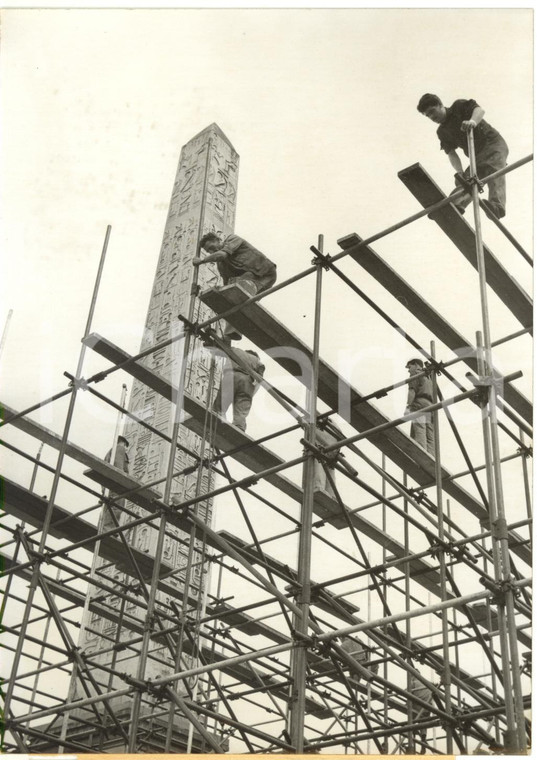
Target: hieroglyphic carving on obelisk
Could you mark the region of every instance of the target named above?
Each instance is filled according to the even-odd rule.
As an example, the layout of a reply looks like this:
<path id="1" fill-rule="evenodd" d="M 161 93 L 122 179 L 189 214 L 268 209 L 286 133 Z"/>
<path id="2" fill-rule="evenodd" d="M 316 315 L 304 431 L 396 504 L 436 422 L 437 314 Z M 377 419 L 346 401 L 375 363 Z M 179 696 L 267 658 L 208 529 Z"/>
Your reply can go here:
<path id="1" fill-rule="evenodd" d="M 192 258 L 197 255 L 197 245 L 202 234 L 209 230 L 227 235 L 233 231 L 235 218 L 239 157 L 231 144 L 216 124 L 212 124 L 193 138 L 183 147 L 175 180 L 149 304 L 141 347 L 142 351 L 171 337 L 180 325 L 178 314 L 188 316 L 193 280 Z M 123 432 L 129 441 L 130 474 L 142 482 L 151 484 L 166 477 L 170 443 L 130 419 Z M 97 655 L 98 661 L 109 664 L 111 643 L 118 638 L 125 643 L 139 635 L 125 626 L 118 637 L 118 624 L 91 611 L 91 603 L 86 612 L 79 643 L 83 652 Z M 128 409 L 165 434 L 171 435 L 173 408 L 170 402 L 142 383 L 134 380 Z M 211 359 L 211 354 L 196 342 L 186 367 L 185 390 L 202 402 L 206 401 Z M 142 363 L 178 385 L 183 341 L 179 341 L 144 358 Z M 165 564 L 179 571 L 187 565 L 188 536 L 169 525 L 162 558 Z M 144 553 L 154 554 L 157 532 L 154 526 L 147 524 L 130 530 L 127 534 L 128 542 Z M 156 657 L 148 661 L 146 677 L 151 678 L 170 672 L 171 660 L 161 641 L 155 651 Z M 194 495 L 198 476 L 196 472 L 173 480 L 172 494 L 182 500 Z M 132 585 L 133 576 L 116 567 L 103 567 L 103 562 L 97 558 L 97 571 L 112 580 L 119 589 Z M 143 612 L 135 604 L 123 603 L 118 595 L 110 594 L 104 601 L 117 611 L 121 606 L 122 614 L 143 620 Z M 198 283 L 203 291 L 219 283 L 215 265 L 206 265 L 198 268 Z M 116 660 L 116 667 L 123 673 L 134 674 L 139 660 L 131 648 Z M 199 453 L 202 440 L 195 434 L 181 427 L 179 442 L 188 449 Z M 195 562 L 190 595 L 200 599 L 202 586 L 199 562 Z M 165 580 L 179 592 L 173 595 L 175 602 L 180 601 L 185 571 Z M 202 321 L 213 315 L 197 298 L 194 315 L 196 321 Z M 194 462 L 188 454 L 177 452 L 175 473 Z M 200 504 L 198 514 L 210 521 L 212 503 L 205 501 Z M 205 469 L 200 492 L 206 493 L 211 486 Z M 136 515 L 143 515 L 143 509 L 129 502 L 126 506 Z M 159 600 L 166 606 L 171 597 L 160 593 Z M 89 594 L 103 601 L 103 594 L 92 590 Z M 121 515 L 120 523 L 132 520 L 133 516 Z M 216 363 L 215 378 L 217 382 L 220 369 Z M 155 487 L 163 494 L 165 486 L 161 484 Z M 114 678 L 114 688 L 120 687 L 120 682 Z"/>

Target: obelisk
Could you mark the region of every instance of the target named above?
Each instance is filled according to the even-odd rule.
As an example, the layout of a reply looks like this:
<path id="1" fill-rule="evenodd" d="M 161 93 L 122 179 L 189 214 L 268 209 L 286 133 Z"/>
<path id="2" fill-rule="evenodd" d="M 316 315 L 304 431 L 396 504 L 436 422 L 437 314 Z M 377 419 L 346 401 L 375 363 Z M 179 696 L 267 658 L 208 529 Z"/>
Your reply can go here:
<path id="1" fill-rule="evenodd" d="M 191 299 L 195 299 L 195 318 L 199 322 L 213 315 L 196 297 L 191 260 L 197 253 L 198 242 L 202 234 L 210 230 L 225 236 L 233 232 L 235 219 L 239 157 L 230 142 L 216 124 L 212 124 L 194 137 L 182 148 L 151 294 L 140 352 L 175 335 L 180 324 L 178 314 L 188 316 Z M 130 676 L 135 675 L 139 659 L 136 655 L 140 634 L 135 625 L 118 627 L 116 620 L 101 616 L 90 602 L 96 597 L 103 601 L 103 592 L 90 586 L 79 643 L 82 653 L 97 655 L 98 662 Z M 170 443 L 134 421 L 128 419 L 123 432 L 129 442 L 130 474 L 141 482 L 152 484 L 166 477 Z M 165 582 L 177 592 L 170 595 L 158 592 L 163 609 L 169 613 L 169 602 L 180 605 L 189 548 L 189 536 L 169 524 L 162 556 L 163 564 L 177 571 Z M 171 436 L 173 408 L 170 402 L 143 383 L 134 380 L 128 409 L 165 435 Z M 212 355 L 195 340 L 196 349 L 186 361 L 185 391 L 202 402 L 206 401 Z M 183 339 L 146 356 L 141 362 L 177 385 L 182 363 Z M 152 642 L 145 673 L 146 680 L 172 673 L 173 659 L 160 638 L 158 642 Z M 96 558 L 94 571 L 125 592 L 136 593 L 135 575 Z M 209 477 L 205 471 L 199 488 L 197 472 L 177 477 L 172 483 L 172 495 L 182 500 L 210 490 Z M 154 555 L 158 527 L 151 523 L 135 527 L 127 533 L 128 543 L 143 553 Z M 114 594 L 105 595 L 105 603 L 124 617 L 144 621 L 144 609 Z M 211 288 L 219 282 L 215 264 L 198 267 L 199 290 Z M 201 602 L 204 578 L 200 563 L 195 560 L 188 594 Z M 191 451 L 200 452 L 201 438 L 181 426 L 178 442 Z M 127 501 L 131 515 L 121 514 L 120 525 L 144 515 L 143 508 Z M 130 704 L 129 699 L 113 699 L 110 704 L 118 716 L 125 718 Z M 194 462 L 190 455 L 177 450 L 174 472 L 178 472 Z M 212 504 L 209 500 L 200 503 L 198 514 L 207 521 L 211 520 Z M 122 689 L 126 683 L 115 676 L 110 676 L 104 690 Z M 78 684 L 72 697 L 84 697 Z M 215 381 L 219 380 L 219 363 L 213 369 Z M 155 487 L 164 494 L 163 483 Z M 106 724 L 111 728 L 111 719 L 106 715 Z M 101 703 L 98 712 L 105 714 Z"/>

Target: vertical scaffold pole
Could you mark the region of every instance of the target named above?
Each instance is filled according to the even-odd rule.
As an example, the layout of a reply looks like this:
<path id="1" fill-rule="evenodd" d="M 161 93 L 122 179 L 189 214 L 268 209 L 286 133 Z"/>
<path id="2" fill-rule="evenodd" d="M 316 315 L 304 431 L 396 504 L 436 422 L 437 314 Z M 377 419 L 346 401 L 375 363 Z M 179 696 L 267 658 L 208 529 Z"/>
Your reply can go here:
<path id="1" fill-rule="evenodd" d="M 434 452 L 435 464 L 435 475 L 439 541 L 441 546 L 439 558 L 441 601 L 447 600 L 447 586 L 446 559 L 443 547 L 445 539 L 442 481 L 441 454 L 439 422 L 439 413 L 436 409 L 433 415 Z M 442 635 L 442 653 L 444 664 L 443 676 L 445 697 L 445 710 L 448 715 L 452 716 L 451 691 L 451 680 L 448 609 L 442 611 L 441 619 Z M 451 725 L 446 724 L 446 742 L 447 754 L 453 754 L 453 734 Z M 432 374 L 433 396 L 433 404 L 438 402 L 438 391 L 436 375 L 433 370 Z M 432 359 L 436 360 L 435 341 L 430 342 L 430 352 Z"/>
<path id="2" fill-rule="evenodd" d="M 117 447 L 117 441 L 123 412 L 118 411 L 112 444 L 110 459 L 112 466 L 115 461 L 115 455 Z M 71 701 L 75 698 L 76 689 L 78 666 L 76 662 L 74 662 L 69 685 L 67 701 Z M 90 577 L 92 578 L 96 572 L 100 556 L 100 539 L 95 544 L 91 564 Z M 85 623 L 92 597 L 88 590 L 84 604 L 82 618 L 82 623 L 79 636 L 85 629 Z M 72 716 L 68 710 L 63 717 L 60 738 L 63 743 L 66 739 L 68 726 Z M 99 518 L 97 529 L 98 534 L 103 532 L 107 509 L 103 501 L 103 506 Z M 120 406 L 124 408 L 126 400 L 127 386 L 123 383 L 120 400 Z M 102 494 L 103 500 L 107 495 L 109 490 L 102 488 Z M 59 745 L 58 753 L 63 753 L 63 745 Z M 106 717 L 104 714 L 103 719 L 103 731 L 106 724 Z"/>
<path id="3" fill-rule="evenodd" d="M 495 486 L 493 475 L 490 422 L 490 418 L 486 406 L 482 410 L 482 421 L 488 497 L 489 501 L 489 520 L 492 533 L 492 552 L 495 583 L 499 583 L 502 576 L 502 565 L 500 549 L 494 533 L 494 527 L 497 523 L 497 512 Z M 504 604 L 497 604 L 498 628 L 502 666 L 505 706 L 507 729 L 511 737 L 516 733 L 516 720 L 512 695 L 512 689 L 506 616 Z M 483 355 L 482 335 L 477 331 L 476 338 L 478 369 L 480 377 L 485 377 L 487 370 Z"/>
<path id="4" fill-rule="evenodd" d="M 522 693 L 520 677 L 517 636 L 514 606 L 514 593 L 511 585 L 512 577 L 510 567 L 507 524 L 505 516 L 499 442 L 497 422 L 496 389 L 494 382 L 485 262 L 482 238 L 478 184 L 475 180 L 472 186 L 472 195 L 475 229 L 477 266 L 478 270 L 483 331 L 484 369 L 483 377 L 490 382 L 488 400 L 484 411 L 487 417 L 486 423 L 490 437 L 490 451 L 493 459 L 487 458 L 487 465 L 491 470 L 491 479 L 494 492 L 494 502 L 495 514 L 492 523 L 493 543 L 499 542 L 500 576 L 497 580 L 501 581 L 503 589 L 503 603 L 498 605 L 498 612 L 505 605 L 507 629 L 507 637 L 502 645 L 506 652 L 508 658 L 503 658 L 511 668 L 513 692 L 508 694 L 506 681 L 506 714 L 508 702 L 514 701 L 513 725 L 508 727 L 507 741 L 509 750 L 522 751 L 526 750 L 526 735 Z M 468 131 L 468 150 L 471 177 L 477 181 L 477 171 L 473 128 Z"/>
<path id="5" fill-rule="evenodd" d="M 403 533 L 404 539 L 404 552 L 405 556 L 409 556 L 410 552 L 410 540 L 409 523 L 407 518 L 409 510 L 408 501 L 405 496 L 403 503 L 404 517 Z M 409 613 L 411 604 L 410 593 L 410 568 L 408 563 L 405 563 L 403 571 L 404 575 L 404 589 L 405 611 Z M 412 649 L 411 624 L 411 619 L 407 618 L 405 622 L 405 645 L 410 652 Z M 415 738 L 412 730 L 408 730 L 406 738 L 408 743 L 407 751 L 410 755 L 415 753 Z M 407 715 L 408 725 L 413 725 L 413 715 L 414 706 L 412 700 L 408 700 L 407 705 Z M 406 677 L 406 681 L 408 693 L 411 693 L 411 673 L 407 672 Z M 408 486 L 408 475 L 403 471 L 403 486 L 406 492 Z"/>
<path id="6" fill-rule="evenodd" d="M 54 504 L 60 480 L 61 472 L 77 395 L 77 381 L 81 378 L 86 348 L 82 341 L 76 372 L 75 381 L 71 392 L 69 405 L 64 425 L 64 429 L 60 446 L 52 485 L 41 530 L 41 538 L 36 554 L 41 556 L 44 551 L 52 518 Z M 4 716 L 9 716 L 12 696 L 15 684 L 14 678 L 18 670 L 35 594 L 39 582 L 40 563 L 35 563 L 28 591 L 28 595 L 12 667 L 12 675 L 7 686 L 4 704 Z M 85 329 L 84 338 L 89 335 L 94 314 L 96 302 L 105 261 L 111 229 L 109 224 L 106 232 Z"/>
<path id="7" fill-rule="evenodd" d="M 383 533 L 387 533 L 387 509 L 386 505 L 387 491 L 387 481 L 383 474 L 382 481 L 382 489 L 381 491 L 383 499 L 382 506 L 382 529 Z M 382 712 L 384 725 L 388 725 L 388 692 L 386 688 L 383 691 L 383 703 Z M 388 596 L 389 584 L 387 578 L 387 572 L 385 569 L 382 575 L 382 587 L 384 599 L 388 602 Z M 383 678 L 388 681 L 388 659 L 385 657 L 382 665 L 383 673 Z M 382 472 L 385 473 L 387 468 L 386 455 L 382 452 L 381 462 Z M 387 549 L 383 542 L 382 549 L 382 562 L 385 567 L 387 560 Z M 383 754 L 388 754 L 389 740 L 389 736 L 384 737 Z M 384 638 L 388 636 L 388 626 L 384 624 L 383 629 Z"/>
<path id="8" fill-rule="evenodd" d="M 311 591 L 311 567 L 312 523 L 314 492 L 315 460 L 310 451 L 303 466 L 303 495 L 299 542 L 298 567 L 298 593 L 297 602 L 301 613 L 294 616 L 294 625 L 296 633 L 300 636 L 306 636 L 308 632 L 309 614 Z M 296 753 L 302 753 L 304 748 L 304 739 L 306 675 L 307 663 L 307 649 L 299 639 L 299 645 L 295 648 L 292 659 L 292 675 L 293 681 L 290 716 L 290 731 L 291 741 Z M 309 395 L 308 421 L 306 425 L 306 441 L 314 445 L 316 441 L 316 409 L 317 405 L 322 281 L 322 261 L 315 258 L 316 271 L 315 307 L 312 364 L 311 391 Z M 318 250 L 323 253 L 323 236 L 319 235 Z"/>

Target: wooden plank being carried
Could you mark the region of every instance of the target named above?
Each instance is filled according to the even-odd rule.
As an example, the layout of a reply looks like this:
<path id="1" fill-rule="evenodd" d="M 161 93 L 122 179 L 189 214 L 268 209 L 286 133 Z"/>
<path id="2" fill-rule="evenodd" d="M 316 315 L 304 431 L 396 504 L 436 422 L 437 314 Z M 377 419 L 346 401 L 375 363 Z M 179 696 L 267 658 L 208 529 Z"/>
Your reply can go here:
<path id="1" fill-rule="evenodd" d="M 446 345 L 459 355 L 474 372 L 478 374 L 477 361 L 475 357 L 476 348 L 467 340 L 463 336 L 384 260 L 369 246 L 362 246 L 353 250 L 362 240 L 355 232 L 336 241 L 342 249 L 348 251 L 351 258 L 369 273 Z M 532 425 L 533 405 L 511 382 L 502 386 L 504 398 L 522 418 Z"/>
<path id="2" fill-rule="evenodd" d="M 205 406 L 185 393 L 184 398 L 184 411 L 191 416 L 183 421 L 184 426 L 200 435 L 204 435 L 205 427 L 213 431 L 212 444 L 222 451 L 229 452 L 234 459 L 255 473 L 282 465 L 285 461 L 262 445 L 256 444 L 254 440 L 238 428 L 213 415 L 209 425 L 206 417 L 207 413 Z M 346 508 L 347 515 L 352 525 L 361 533 L 385 548 L 399 558 L 407 555 L 404 546 L 358 513 L 352 513 Z M 339 529 L 347 527 L 348 523 L 336 501 L 324 493 L 316 493 L 314 503 L 314 513 Z M 424 559 L 412 559 L 409 564 L 411 573 L 416 582 L 436 595 L 440 596 L 439 575 Z M 174 391 L 169 381 L 143 366 L 139 378 L 138 371 L 139 364 L 130 361 L 125 370 L 138 379 L 143 376 L 146 384 L 169 399 Z M 127 361 L 131 356 L 106 339 L 94 333 L 88 339 L 88 344 L 97 352 L 115 364 Z M 298 503 L 302 503 L 303 489 L 279 473 L 274 473 L 266 477 L 267 481 Z"/>
<path id="3" fill-rule="evenodd" d="M 503 302 L 524 327 L 531 327 L 533 323 L 533 306 L 531 298 L 496 258 L 487 246 L 483 244 L 487 282 Z M 477 271 L 477 262 L 475 232 L 465 219 L 450 203 L 429 215 L 448 236 Z M 405 185 L 425 209 L 447 197 L 421 165 L 416 163 L 398 172 L 398 176 Z M 439 272 L 437 264 L 435 271 Z"/>
<path id="4" fill-rule="evenodd" d="M 311 365 L 312 352 L 304 343 L 258 303 L 254 302 L 227 316 L 226 320 L 271 356 L 279 364 L 306 385 L 309 376 L 300 372 L 303 366 Z M 376 426 L 390 423 L 389 419 L 369 401 L 363 401 L 363 396 L 321 359 L 319 363 L 318 397 L 334 410 L 341 409 L 340 398 L 348 398 L 351 404 L 341 412 L 357 431 L 366 432 Z M 398 427 L 393 427 L 366 437 L 376 446 L 424 488 L 435 483 L 435 463 L 433 458 Z M 488 512 L 482 503 L 468 492 L 442 467 L 442 487 L 445 492 L 486 525 L 489 521 Z M 248 294 L 235 284 L 219 289 L 213 289 L 200 295 L 200 299 L 219 315 L 238 305 L 249 300 Z M 527 564 L 531 565 L 531 552 L 525 540 L 511 530 L 510 535 L 510 546 Z"/>

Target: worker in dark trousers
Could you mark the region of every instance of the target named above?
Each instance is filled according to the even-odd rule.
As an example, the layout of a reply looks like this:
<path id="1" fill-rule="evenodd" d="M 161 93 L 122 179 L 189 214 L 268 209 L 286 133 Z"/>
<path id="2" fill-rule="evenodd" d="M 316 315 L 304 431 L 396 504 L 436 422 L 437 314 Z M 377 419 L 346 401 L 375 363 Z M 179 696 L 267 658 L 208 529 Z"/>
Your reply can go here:
<path id="1" fill-rule="evenodd" d="M 246 430 L 246 420 L 251 408 L 253 396 L 260 385 L 251 375 L 236 362 L 228 358 L 224 365 L 220 386 L 213 404 L 213 412 L 224 416 L 229 406 L 233 404 L 233 425 L 244 431 Z M 235 347 L 233 350 L 244 364 L 259 375 L 263 375 L 265 368 L 256 352 L 251 350 L 244 351 Z"/>
<path id="2" fill-rule="evenodd" d="M 433 404 L 433 387 L 431 378 L 427 376 L 422 376 L 418 378 L 411 379 L 408 384 L 408 392 L 406 414 L 417 411 Z M 432 417 L 430 412 L 413 420 L 411 424 L 411 437 L 430 454 L 434 454 L 434 435 Z M 423 360 L 416 358 L 408 361 L 406 366 L 411 376 L 415 375 L 423 371 L 424 367 Z"/>
<path id="3" fill-rule="evenodd" d="M 113 466 L 121 470 L 128 474 L 130 465 L 128 453 L 129 441 L 124 436 L 120 435 L 117 439 Z M 106 513 L 104 518 L 103 529 L 107 529 L 116 526 L 110 515 Z M 124 504 L 125 500 L 116 501 L 117 506 L 111 507 L 118 521 L 121 513 L 121 508 Z M 104 457 L 104 461 L 111 463 L 112 453 L 111 448 Z M 110 491 L 110 497 L 114 498 L 115 494 Z M 105 490 L 103 487 L 102 492 L 104 498 Z"/>
<path id="4" fill-rule="evenodd" d="M 471 173 L 469 167 L 463 172 L 462 162 L 457 151 L 460 147 L 468 157 L 468 131 L 473 128 L 476 163 L 476 171 L 479 178 L 483 178 L 505 167 L 508 154 L 508 146 L 500 133 L 483 119 L 485 110 L 472 99 L 457 99 L 448 109 L 443 105 L 439 97 L 433 94 L 424 94 L 417 105 L 418 111 L 439 125 L 437 131 L 441 149 L 446 152 L 449 160 L 456 173 L 462 174 L 467 179 Z M 505 175 L 488 182 L 488 209 L 498 218 L 504 217 L 506 212 L 506 186 Z M 467 193 L 452 204 L 462 213 L 472 200 L 471 195 Z M 456 176 L 456 186 L 461 184 Z"/>
<path id="5" fill-rule="evenodd" d="M 223 241 L 217 233 L 209 232 L 200 239 L 200 247 L 210 254 L 203 258 L 195 257 L 192 262 L 195 267 L 205 263 L 216 262 L 218 270 L 222 278 L 224 285 L 237 284 L 251 296 L 269 289 L 276 282 L 277 276 L 276 265 L 257 249 L 241 237 L 233 234 L 228 236 Z M 242 339 L 242 335 L 230 325 L 226 323 L 223 337 L 229 341 Z"/>

